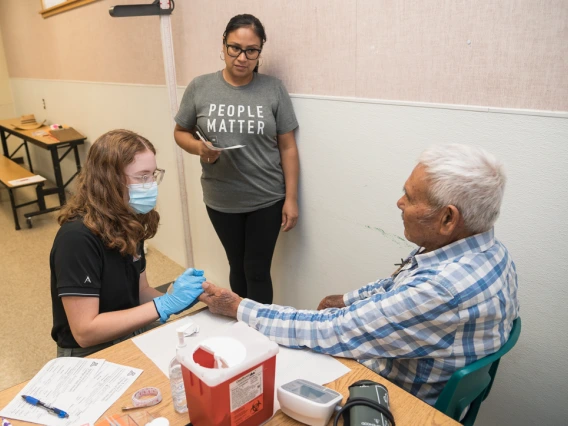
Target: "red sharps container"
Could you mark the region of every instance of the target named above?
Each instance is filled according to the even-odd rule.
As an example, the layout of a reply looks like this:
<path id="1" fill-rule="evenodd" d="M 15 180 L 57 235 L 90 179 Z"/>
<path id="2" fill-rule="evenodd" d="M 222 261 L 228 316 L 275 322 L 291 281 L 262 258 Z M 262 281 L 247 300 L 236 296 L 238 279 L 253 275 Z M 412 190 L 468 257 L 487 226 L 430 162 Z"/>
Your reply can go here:
<path id="1" fill-rule="evenodd" d="M 257 331 L 242 322 L 238 322 L 224 329 L 217 335 L 196 340 L 190 347 L 183 348 L 178 351 L 177 357 L 182 366 L 182 371 L 190 420 L 193 426 L 258 426 L 273 416 L 274 406 L 274 395 L 276 357 L 279 346 Z"/>

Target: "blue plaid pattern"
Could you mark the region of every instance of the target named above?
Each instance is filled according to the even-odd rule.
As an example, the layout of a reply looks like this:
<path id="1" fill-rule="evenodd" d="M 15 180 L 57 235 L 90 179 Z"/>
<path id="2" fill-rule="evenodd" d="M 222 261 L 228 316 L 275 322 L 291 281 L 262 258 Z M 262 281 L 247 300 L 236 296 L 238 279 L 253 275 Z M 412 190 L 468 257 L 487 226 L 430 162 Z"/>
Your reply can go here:
<path id="1" fill-rule="evenodd" d="M 302 310 L 274 305 L 263 305 L 245 298 L 239 306 L 237 317 L 281 345 L 296 348 L 309 348 L 320 353 L 357 359 L 362 364 L 433 406 L 448 379 L 456 370 L 496 351 L 507 341 L 514 319 L 518 316 L 517 281 L 515 266 L 506 248 L 496 239 L 493 230 L 460 240 L 432 252 L 419 254 L 420 248 L 412 252 L 401 269 L 391 277 L 379 280 L 344 295 L 345 308 L 332 308 L 320 311 Z"/>

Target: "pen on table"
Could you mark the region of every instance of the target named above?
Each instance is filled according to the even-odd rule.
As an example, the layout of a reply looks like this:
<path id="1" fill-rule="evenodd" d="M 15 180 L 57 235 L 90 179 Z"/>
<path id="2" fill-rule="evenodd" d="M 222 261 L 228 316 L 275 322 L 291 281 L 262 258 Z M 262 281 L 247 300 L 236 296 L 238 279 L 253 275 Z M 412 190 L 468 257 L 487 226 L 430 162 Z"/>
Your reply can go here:
<path id="1" fill-rule="evenodd" d="M 33 397 L 25 395 L 21 395 L 22 398 L 28 403 L 32 405 L 41 407 L 52 413 L 56 415 L 60 418 L 68 418 L 69 416 L 66 412 L 57 408 L 56 408 L 44 403 Z"/>

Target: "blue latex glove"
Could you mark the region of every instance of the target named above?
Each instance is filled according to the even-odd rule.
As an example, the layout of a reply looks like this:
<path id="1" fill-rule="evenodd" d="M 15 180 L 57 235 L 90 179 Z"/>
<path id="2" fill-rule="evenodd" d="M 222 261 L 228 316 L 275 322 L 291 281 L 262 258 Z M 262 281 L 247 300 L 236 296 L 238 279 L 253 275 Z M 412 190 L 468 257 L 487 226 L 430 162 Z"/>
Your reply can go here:
<path id="1" fill-rule="evenodd" d="M 203 292 L 202 283 L 207 279 L 203 276 L 204 271 L 199 269 L 189 268 L 181 275 L 176 279 L 173 285 L 173 291 L 153 299 L 157 311 L 160 317 L 162 323 L 166 322 L 170 315 L 179 313 L 195 304 L 198 298 Z"/>

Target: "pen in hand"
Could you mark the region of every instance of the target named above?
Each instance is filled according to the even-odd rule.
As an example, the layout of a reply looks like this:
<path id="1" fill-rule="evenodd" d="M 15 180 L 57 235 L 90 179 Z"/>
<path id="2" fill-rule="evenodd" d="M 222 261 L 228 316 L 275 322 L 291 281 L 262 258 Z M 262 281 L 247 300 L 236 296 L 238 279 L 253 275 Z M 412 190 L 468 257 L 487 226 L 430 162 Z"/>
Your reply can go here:
<path id="1" fill-rule="evenodd" d="M 56 408 L 44 403 L 33 397 L 25 395 L 21 395 L 22 398 L 28 403 L 32 405 L 41 407 L 52 413 L 56 415 L 60 418 L 68 418 L 69 416 L 66 412 L 57 408 Z"/>

